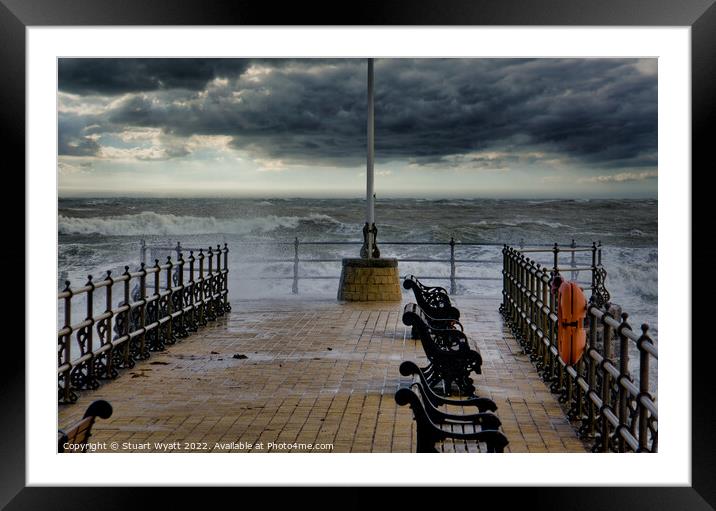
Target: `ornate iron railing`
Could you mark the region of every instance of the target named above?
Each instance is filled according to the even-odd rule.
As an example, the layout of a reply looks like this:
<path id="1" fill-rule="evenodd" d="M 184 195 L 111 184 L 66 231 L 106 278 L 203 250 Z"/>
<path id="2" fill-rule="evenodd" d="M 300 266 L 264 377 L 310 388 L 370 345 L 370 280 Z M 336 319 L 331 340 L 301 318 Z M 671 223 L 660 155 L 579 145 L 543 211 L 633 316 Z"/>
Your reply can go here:
<path id="1" fill-rule="evenodd" d="M 133 368 L 136 361 L 148 359 L 151 352 L 161 350 L 230 310 L 228 298 L 228 245 L 198 252 L 195 258 L 193 249 L 187 259 L 180 252 L 175 264 L 169 256 L 165 264 L 160 264 L 157 258 L 153 267 L 141 262 L 138 270 L 131 272 L 128 265 L 120 276 L 114 278 L 108 270 L 105 278 L 97 282 L 90 276 L 83 287 L 73 289 L 68 280 L 58 296 L 64 317 L 64 326 L 58 330 L 58 398 L 60 403 L 71 403 L 77 400 L 76 390 L 96 389 L 102 379 L 115 379 L 119 374 L 118 369 Z M 81 297 L 85 301 L 86 319 L 72 325 L 73 300 L 77 302 Z M 105 312 L 95 314 L 95 293 L 104 289 Z M 118 304 L 114 300 L 116 287 L 120 287 Z"/>
<path id="2" fill-rule="evenodd" d="M 557 344 L 558 319 L 556 297 L 551 291 L 552 279 L 562 271 L 573 270 L 569 267 L 560 267 L 559 258 L 561 253 L 585 249 L 555 246 L 546 250 L 553 253 L 553 266 L 542 266 L 525 255 L 530 252 L 544 252 L 545 249 L 521 250 L 505 245 L 503 249 L 503 301 L 499 310 L 552 392 L 560 394 L 559 400 L 568 407 L 569 420 L 582 422 L 578 434 L 584 439 L 593 440 L 593 452 L 656 452 L 658 448 L 658 413 L 655 398 L 650 389 L 650 363 L 658 359 L 657 349 L 648 332 L 649 326 L 643 323 L 640 333 L 635 331 L 628 322 L 628 314 L 624 313 L 618 318 L 612 317 L 609 294 L 604 287 L 605 273 L 595 244 L 592 248 L 592 277 L 591 296 L 587 313 L 588 330 L 586 347 L 583 357 L 574 365 L 566 364 L 559 355 Z M 629 366 L 629 354 L 630 342 L 635 344 L 639 354 L 638 381 L 632 376 Z"/>

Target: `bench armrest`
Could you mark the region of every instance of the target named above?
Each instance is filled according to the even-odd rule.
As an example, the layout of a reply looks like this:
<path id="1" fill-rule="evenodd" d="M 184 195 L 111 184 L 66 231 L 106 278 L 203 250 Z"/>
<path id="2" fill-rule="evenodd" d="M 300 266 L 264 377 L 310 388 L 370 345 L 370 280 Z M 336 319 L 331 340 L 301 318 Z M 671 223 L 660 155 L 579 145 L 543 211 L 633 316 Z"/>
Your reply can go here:
<path id="1" fill-rule="evenodd" d="M 431 403 L 426 403 L 410 388 L 402 387 L 395 394 L 395 402 L 401 406 L 410 405 L 417 425 L 418 447 L 418 452 L 435 452 L 434 445 L 436 441 L 448 438 L 459 440 L 472 440 L 486 443 L 489 452 L 503 452 L 505 446 L 509 443 L 505 435 L 495 429 L 482 429 L 470 432 L 463 432 L 447 431 L 439 426 L 431 419 L 432 411 Z M 463 426 L 467 423 L 456 423 Z"/>

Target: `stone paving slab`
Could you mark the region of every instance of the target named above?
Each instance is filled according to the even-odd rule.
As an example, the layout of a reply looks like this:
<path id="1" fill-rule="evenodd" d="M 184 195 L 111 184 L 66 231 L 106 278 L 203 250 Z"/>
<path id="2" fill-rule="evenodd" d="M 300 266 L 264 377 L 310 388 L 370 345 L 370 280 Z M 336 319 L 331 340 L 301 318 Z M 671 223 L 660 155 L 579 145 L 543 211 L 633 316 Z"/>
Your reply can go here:
<path id="1" fill-rule="evenodd" d="M 235 302 L 231 313 L 164 351 L 156 354 L 95 391 L 82 393 L 77 404 L 59 406 L 59 424 L 63 427 L 81 418 L 87 405 L 94 399 L 107 399 L 115 409 L 112 418 L 96 423 L 92 440 L 105 445 L 97 450 L 112 453 L 111 442 L 116 442 L 121 452 L 415 452 L 415 427 L 409 407 L 398 407 L 393 396 L 403 379 L 397 369 L 404 359 L 427 364 L 419 342 L 413 341 L 401 320 L 402 306 L 392 302 L 341 303 L 331 300 L 292 299 L 277 301 Z M 579 440 L 558 402 L 539 377 L 498 314 L 496 300 L 457 299 L 466 333 L 483 357 L 483 375 L 473 375 L 479 395 L 490 397 L 496 402 L 503 429 L 510 442 L 507 452 L 585 452 L 588 446 Z"/>

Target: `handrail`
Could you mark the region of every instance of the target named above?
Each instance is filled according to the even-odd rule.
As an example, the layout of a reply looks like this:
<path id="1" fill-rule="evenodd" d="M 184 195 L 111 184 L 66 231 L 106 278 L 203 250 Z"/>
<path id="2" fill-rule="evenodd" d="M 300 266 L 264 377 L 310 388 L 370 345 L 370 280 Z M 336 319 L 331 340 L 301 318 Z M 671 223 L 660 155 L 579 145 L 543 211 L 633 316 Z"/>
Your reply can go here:
<path id="1" fill-rule="evenodd" d="M 126 265 L 123 274 L 114 278 L 109 270 L 102 281 L 95 282 L 91 275 L 83 286 L 73 289 L 69 280 L 57 295 L 64 308 L 64 324 L 58 331 L 58 402 L 63 403 L 74 403 L 78 397 L 75 391 L 98 388 L 101 379 L 113 379 L 119 376 L 119 369 L 133 368 L 136 361 L 149 358 L 151 352 L 161 350 L 218 317 L 231 310 L 228 299 L 228 245 L 199 250 L 196 258 L 192 249 L 186 261 L 180 251 L 174 264 L 170 256 L 164 265 L 156 258 L 153 266 L 148 267 L 141 261 L 138 271 L 131 272 Z M 72 325 L 73 298 L 85 298 L 86 318 Z M 105 311 L 95 315 L 94 306 L 95 292 L 104 289 Z M 120 288 L 121 300 L 115 306 L 113 292 L 116 287 Z M 188 280 L 184 279 L 186 271 L 188 265 Z M 131 282 L 136 285 L 130 293 Z"/>
<path id="2" fill-rule="evenodd" d="M 309 246 L 348 245 L 362 245 L 362 241 L 341 240 L 302 241 L 297 236 L 293 241 L 256 240 L 240 242 L 242 246 L 293 246 L 293 256 L 284 258 L 247 258 L 243 262 L 254 263 L 278 263 L 293 264 L 293 272 L 291 276 L 271 276 L 241 277 L 246 280 L 292 280 L 292 294 L 299 294 L 299 280 L 320 280 L 339 279 L 340 275 L 320 275 L 302 274 L 299 268 L 302 263 L 341 262 L 342 258 L 321 257 L 307 258 L 300 258 L 300 246 L 305 245 Z M 461 276 L 457 274 L 456 264 L 500 264 L 502 259 L 481 259 L 455 258 L 455 248 L 461 246 L 469 247 L 476 246 L 496 246 L 503 247 L 503 243 L 481 242 L 469 242 L 455 241 L 452 236 L 449 241 L 427 241 L 423 242 L 390 240 L 381 242 L 381 246 L 444 246 L 450 248 L 450 255 L 449 259 L 431 258 L 397 258 L 398 262 L 450 263 L 450 274 L 445 276 L 423 275 L 415 275 L 421 280 L 450 280 L 449 293 L 453 295 L 457 294 L 457 281 L 461 280 L 480 281 L 500 281 L 500 277 Z M 591 271 L 593 267 L 577 267 L 574 256 L 575 252 L 590 252 L 596 249 L 601 261 L 601 244 L 583 245 L 577 245 L 574 240 L 569 244 L 562 245 L 554 244 L 532 244 L 527 248 L 520 248 L 524 251 L 545 252 L 552 252 L 557 246 L 560 251 L 572 253 L 571 265 L 563 270 L 573 272 L 573 280 L 580 271 Z M 176 250 L 172 247 L 165 247 L 164 250 Z"/>
<path id="3" fill-rule="evenodd" d="M 643 323 L 640 334 L 629 325 L 627 313 L 622 313 L 619 320 L 613 316 L 609 295 L 604 286 L 605 273 L 596 244 L 592 249 L 592 276 L 591 295 L 587 311 L 588 332 L 586 349 L 580 360 L 574 365 L 567 364 L 560 356 L 557 344 L 559 327 L 557 309 L 557 298 L 552 291 L 552 280 L 560 273 L 559 258 L 560 248 L 556 245 L 551 249 L 554 255 L 552 267 L 542 266 L 526 256 L 524 251 L 505 245 L 503 249 L 503 300 L 500 310 L 524 351 L 528 354 L 552 392 L 560 394 L 560 401 L 569 407 L 568 418 L 582 423 L 578 434 L 585 439 L 593 439 L 593 452 L 658 452 L 658 412 L 655 399 L 650 387 L 650 363 L 658 358 L 658 350 L 648 333 L 649 327 Z M 629 346 L 635 346 L 639 352 L 638 381 L 634 380 L 629 367 Z M 619 353 L 612 353 L 615 346 Z"/>

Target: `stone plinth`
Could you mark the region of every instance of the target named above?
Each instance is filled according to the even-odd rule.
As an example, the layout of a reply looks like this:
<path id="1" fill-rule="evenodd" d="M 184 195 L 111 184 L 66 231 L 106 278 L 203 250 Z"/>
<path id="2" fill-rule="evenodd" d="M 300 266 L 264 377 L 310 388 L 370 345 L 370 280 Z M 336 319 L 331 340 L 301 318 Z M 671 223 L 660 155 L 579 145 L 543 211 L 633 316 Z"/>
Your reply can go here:
<path id="1" fill-rule="evenodd" d="M 354 301 L 398 301 L 402 299 L 397 259 L 391 258 L 366 259 L 360 258 L 344 258 L 338 292 L 337 300 Z"/>

